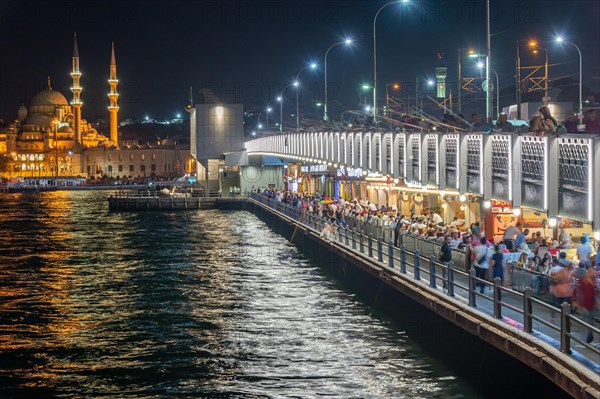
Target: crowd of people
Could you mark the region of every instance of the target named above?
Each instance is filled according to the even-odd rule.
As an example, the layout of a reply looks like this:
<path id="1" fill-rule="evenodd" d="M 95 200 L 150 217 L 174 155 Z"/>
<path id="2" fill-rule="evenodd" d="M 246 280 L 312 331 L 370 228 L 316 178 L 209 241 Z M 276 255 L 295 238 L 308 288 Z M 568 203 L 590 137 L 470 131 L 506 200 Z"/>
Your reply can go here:
<path id="1" fill-rule="evenodd" d="M 562 228 L 559 239 L 550 242 L 538 232 L 531 234 L 528 229 L 521 230 L 521 224 L 507 227 L 502 242 L 494 243 L 484 235 L 479 222 L 467 225 L 456 217 L 447 224 L 439 213 L 424 208 L 419 214 L 414 212 L 410 215 L 403 215 L 395 209 L 356 199 L 350 200 L 325 198 L 321 195 L 266 188 L 254 190 L 258 193 L 290 206 L 304 214 L 313 216 L 324 221 L 324 227 L 321 236 L 327 240 L 334 240 L 339 226 L 366 224 L 385 227 L 394 232 L 394 245 L 398 247 L 402 234 L 439 243 L 439 253 L 435 254 L 440 262 L 447 264 L 453 260 L 453 250 L 465 251 L 468 269 L 475 268 L 478 279 L 477 287 L 482 294 L 488 285 L 482 281 L 497 278 L 505 284 L 505 270 L 508 263 L 514 264 L 515 268 L 532 272 L 532 288 L 538 290 L 546 281 L 556 307 L 567 301 L 574 311 L 580 311 L 585 320 L 592 320 L 598 309 L 599 276 L 600 257 L 595 256 L 597 249 L 591 245 L 588 236 L 582 236 L 580 245 L 575 248 L 576 260 L 568 259 L 565 251 L 574 247 L 572 237 Z M 591 331 L 586 338 L 592 342 Z"/>
<path id="2" fill-rule="evenodd" d="M 506 113 L 500 113 L 495 122 L 473 113 L 468 120 L 464 115 L 445 113 L 440 123 L 436 124 L 410 115 L 403 115 L 402 123 L 405 130 L 426 130 L 431 131 L 435 130 L 461 132 L 496 132 L 511 133 L 528 132 L 538 135 L 556 134 L 562 126 L 568 133 L 583 133 L 600 134 L 600 124 L 598 120 L 597 110 L 591 109 L 585 112 L 583 121 L 578 120 L 576 113 L 571 113 L 561 124 L 552 114 L 549 107 L 541 106 L 536 114 L 530 119 L 528 124 L 517 126 L 510 122 Z"/>

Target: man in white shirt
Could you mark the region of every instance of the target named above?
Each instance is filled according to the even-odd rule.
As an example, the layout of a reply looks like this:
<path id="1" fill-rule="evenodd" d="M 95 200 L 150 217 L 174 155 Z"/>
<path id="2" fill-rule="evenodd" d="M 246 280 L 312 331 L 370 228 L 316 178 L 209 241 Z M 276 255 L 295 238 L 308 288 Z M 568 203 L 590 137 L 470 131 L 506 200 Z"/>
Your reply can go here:
<path id="1" fill-rule="evenodd" d="M 432 218 L 433 222 L 437 225 L 439 225 L 444 222 L 443 221 L 442 217 L 438 214 L 434 212 L 432 215 Z"/>
<path id="2" fill-rule="evenodd" d="M 478 279 L 485 280 L 488 272 L 490 259 L 493 253 L 487 246 L 487 240 L 484 236 L 480 240 L 480 245 L 474 246 L 473 249 L 475 260 L 474 258 L 473 265 L 476 270 L 476 275 Z M 477 282 L 476 286 L 480 286 L 480 293 L 484 293 L 485 288 L 486 284 Z"/>
<path id="3" fill-rule="evenodd" d="M 589 236 L 585 235 L 581 238 L 581 245 L 578 246 L 576 250 L 577 257 L 581 263 L 584 263 L 586 267 L 590 265 L 590 257 L 593 255 L 594 251 L 589 242 Z"/>
<path id="4" fill-rule="evenodd" d="M 514 241 L 517 235 L 521 234 L 520 227 L 520 223 L 517 223 L 516 226 L 511 225 L 507 227 L 505 231 L 504 238 L 503 238 L 508 250 L 512 250 L 513 248 Z"/>

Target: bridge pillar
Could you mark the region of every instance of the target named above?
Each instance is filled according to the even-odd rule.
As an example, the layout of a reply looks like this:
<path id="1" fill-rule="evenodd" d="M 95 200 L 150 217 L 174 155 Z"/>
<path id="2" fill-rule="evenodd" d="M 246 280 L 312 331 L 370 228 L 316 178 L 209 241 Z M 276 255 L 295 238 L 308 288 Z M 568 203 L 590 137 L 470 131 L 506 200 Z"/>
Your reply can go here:
<path id="1" fill-rule="evenodd" d="M 436 258 L 435 256 L 431 256 L 430 259 L 430 287 L 432 288 L 436 288 L 436 267 L 435 262 Z"/>
<path id="2" fill-rule="evenodd" d="M 403 244 L 401 247 L 401 273 L 406 274 L 406 246 Z"/>
<path id="3" fill-rule="evenodd" d="M 448 296 L 454 297 L 454 261 L 449 261 L 447 267 L 448 265 L 448 292 L 447 290 Z"/>
<path id="4" fill-rule="evenodd" d="M 471 268 L 469 272 L 469 287 L 468 298 L 469 298 L 468 302 L 469 306 L 476 307 L 476 272 L 475 268 Z"/>
<path id="5" fill-rule="evenodd" d="M 414 279 L 416 280 L 420 280 L 420 252 L 417 248 L 414 252 Z"/>

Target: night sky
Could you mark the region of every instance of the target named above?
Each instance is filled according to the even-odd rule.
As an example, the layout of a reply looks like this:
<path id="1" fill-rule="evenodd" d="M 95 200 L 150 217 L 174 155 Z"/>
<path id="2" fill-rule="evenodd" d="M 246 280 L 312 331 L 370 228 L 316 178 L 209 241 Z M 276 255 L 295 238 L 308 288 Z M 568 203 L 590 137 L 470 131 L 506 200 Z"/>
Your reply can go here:
<path id="1" fill-rule="evenodd" d="M 373 81 L 372 28 L 374 15 L 385 2 L 377 1 L 204 1 L 53 2 L 49 3 L 2 0 L 0 4 L 0 116 L 12 121 L 21 102 L 28 104 L 32 96 L 45 87 L 47 75 L 51 75 L 54 88 L 71 98 L 69 90 L 73 32 L 77 31 L 82 77 L 84 117 L 106 117 L 109 66 L 111 41 L 115 40 L 120 99 L 120 119 L 136 117 L 169 118 L 182 111 L 187 101 L 189 88 L 193 86 L 196 100 L 201 100 L 200 88 L 209 87 L 226 102 L 242 102 L 247 110 L 260 110 L 312 60 L 321 66 L 317 72 L 305 71 L 301 79 L 303 86 L 301 106 L 307 116 L 321 114 L 314 104 L 323 99 L 323 57 L 328 46 L 349 36 L 356 41 L 352 48 L 336 47 L 328 55 L 330 113 L 337 119 L 342 108 L 357 108 L 366 96 L 359 86 Z M 468 1 L 414 1 L 412 6 L 393 5 L 380 13 L 377 24 L 378 76 L 380 103 L 385 100 L 384 84 L 394 82 L 414 82 L 416 77 L 433 77 L 437 51 L 444 51 L 449 84 L 456 82 L 457 49 L 465 46 L 485 51 L 485 0 Z M 578 80 L 579 63 L 576 49 L 555 44 L 550 40 L 558 33 L 577 44 L 583 52 L 584 84 L 590 92 L 600 93 L 600 1 L 506 1 L 492 0 L 492 65 L 499 72 L 501 87 L 514 86 L 515 39 L 535 38 L 549 49 L 550 63 L 560 63 L 549 71 L 551 76 L 570 76 Z M 463 64 L 464 75 L 476 75 L 472 60 L 464 59 Z M 536 63 L 536 59 L 524 48 L 523 65 Z M 293 98 L 293 89 L 288 89 L 288 98 Z"/>

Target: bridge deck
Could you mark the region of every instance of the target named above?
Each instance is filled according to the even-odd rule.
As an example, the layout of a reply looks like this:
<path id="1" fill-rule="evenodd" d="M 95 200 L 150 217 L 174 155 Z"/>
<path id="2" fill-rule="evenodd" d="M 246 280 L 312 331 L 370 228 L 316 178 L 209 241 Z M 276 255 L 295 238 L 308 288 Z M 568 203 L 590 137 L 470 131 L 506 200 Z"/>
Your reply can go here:
<path id="1" fill-rule="evenodd" d="M 561 353 L 561 310 L 538 301 L 532 301 L 533 329 L 532 334 L 527 334 L 524 329 L 524 294 L 505 288 L 501 288 L 501 308 L 501 317 L 496 319 L 494 309 L 493 284 L 488 282 L 484 294 L 476 293 L 476 307 L 471 306 L 469 299 L 472 290 L 469 289 L 470 276 L 454 269 L 454 296 L 448 296 L 448 290 L 442 276 L 442 265 L 436 264 L 435 284 L 431 284 L 429 260 L 420 257 L 419 278 L 415 278 L 415 254 L 406 251 L 406 273 L 401 270 L 400 262 L 402 254 L 400 248 L 393 248 L 393 259 L 394 267 L 390 267 L 389 247 L 384 244 L 380 253 L 377 240 L 372 240 L 369 248 L 368 237 L 348 236 L 338 233 L 329 241 L 332 248 L 349 254 L 357 259 L 377 265 L 381 268 L 380 278 L 387 282 L 394 279 L 412 284 L 424 293 L 435 293 L 436 299 L 443 298 L 446 305 L 471 312 L 475 311 L 482 315 L 489 324 L 497 323 L 505 331 L 511 331 L 517 337 L 528 344 L 524 349 L 534 354 L 549 359 L 548 355 L 541 354 L 540 347 L 548 351 L 557 362 L 555 367 L 561 370 L 554 375 L 564 376 L 570 372 L 576 374 L 575 381 L 581 376 L 590 383 L 582 397 L 600 397 L 600 387 L 598 376 L 600 372 L 600 357 L 598 349 L 594 346 L 584 344 L 586 329 L 573 318 L 567 318 L 571 323 L 569 342 L 571 354 Z M 251 201 L 264 207 L 284 218 L 300 225 L 314 235 L 321 235 L 322 222 L 300 213 L 286 205 L 255 196 Z M 562 386 L 560 381 L 554 381 Z"/>

